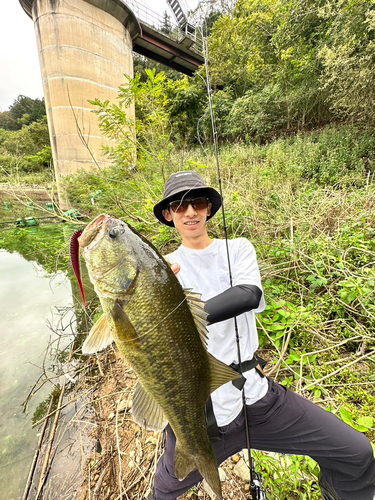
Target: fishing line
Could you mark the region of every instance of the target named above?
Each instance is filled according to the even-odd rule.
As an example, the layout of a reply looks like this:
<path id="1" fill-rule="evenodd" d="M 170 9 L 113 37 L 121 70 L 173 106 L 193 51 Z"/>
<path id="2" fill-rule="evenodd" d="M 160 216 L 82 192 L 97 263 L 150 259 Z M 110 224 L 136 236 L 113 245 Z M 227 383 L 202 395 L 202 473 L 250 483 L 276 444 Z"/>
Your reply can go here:
<path id="1" fill-rule="evenodd" d="M 159 322 L 147 331 L 141 334 L 138 334 L 136 339 L 128 340 L 116 340 L 116 343 L 126 344 L 127 343 L 132 343 L 136 341 L 138 339 L 149 335 L 157 328 L 166 320 L 180 308 L 188 299 L 186 296 L 185 298 L 181 300 L 173 310 L 162 318 Z M 99 332 L 103 337 L 104 335 L 100 330 Z M 93 323 L 93 327 L 95 324 L 97 323 Z M 91 319 L 89 316 L 87 318 Z M 103 311 L 103 315 L 105 314 Z"/>
<path id="2" fill-rule="evenodd" d="M 179 309 L 188 298 L 186 296 L 185 298 L 181 300 L 179 304 L 169 313 L 162 318 L 159 322 L 143 334 L 137 335 L 137 338 L 133 340 L 124 341 L 120 340 L 119 342 L 123 344 L 127 343 L 134 342 L 139 338 L 141 338 L 147 336 L 167 319 Z"/>
<path id="3" fill-rule="evenodd" d="M 155 325 L 147 331 L 141 334 L 137 334 L 137 338 L 130 340 L 115 340 L 116 344 L 119 343 L 123 344 L 136 342 L 139 338 L 142 338 L 151 334 L 153 330 L 157 328 L 167 319 L 179 309 L 188 299 L 186 296 L 172 311 L 165 316 Z M 98 332 L 103 336 L 104 336 L 102 332 Z"/>
<path id="4" fill-rule="evenodd" d="M 222 204 L 222 214 L 224 229 L 230 287 L 233 287 L 233 281 L 230 256 L 229 250 L 228 235 L 225 212 L 220 165 L 219 159 L 218 148 L 217 133 L 214 109 L 212 101 L 212 92 L 208 61 L 208 46 L 202 30 L 203 53 L 205 62 L 204 66 L 206 71 L 206 79 L 205 84 L 207 91 L 213 138 L 215 159 L 216 163 L 219 188 Z M 250 479 L 249 481 L 250 493 L 252 500 L 256 500 L 265 499 L 265 493 L 262 487 L 262 478 L 260 474 L 255 472 L 254 461 L 252 457 L 249 425 L 247 416 L 246 393 L 243 385 L 242 392 L 242 398 L 245 423 L 246 438 L 248 453 Z M 243 373 L 239 331 L 236 317 L 234 317 L 234 325 L 238 358 L 239 369 L 241 374 Z M 204 82 L 204 78 L 197 72 L 202 79 Z M 206 153 L 203 147 L 203 151 Z"/>
<path id="5" fill-rule="evenodd" d="M 150 329 L 142 334 L 137 336 L 137 338 L 141 338 L 146 336 L 150 334 L 172 315 L 176 311 L 181 307 L 187 299 L 189 298 L 185 296 L 177 305 L 174 309 L 167 314 L 155 325 Z M 88 234 L 100 233 L 101 229 L 106 222 L 107 221 L 103 221 L 98 223 L 95 227 L 87 230 Z M 103 277 L 114 269 L 118 264 L 117 262 L 114 266 L 111 266 L 111 268 L 100 276 L 96 281 L 103 282 Z M 119 342 L 124 343 L 130 343 L 135 341 L 133 340 L 119 340 Z M 89 247 L 95 240 L 95 239 L 90 242 Z M 98 332 L 102 335 L 103 336 L 102 332 Z M 168 267 L 170 265 L 167 263 Z M 87 312 L 85 310 L 86 314 L 87 316 Z M 186 192 L 185 195 L 186 197 Z M 95 288 L 95 283 L 94 286 Z"/>
<path id="6" fill-rule="evenodd" d="M 180 201 L 180 205 L 178 206 L 181 206 L 181 204 L 189 193 L 194 190 L 195 186 L 199 185 L 198 184 L 198 180 L 197 180 L 193 187 L 189 189 L 189 190 L 182 194 Z M 170 215 L 171 213 L 173 223 L 175 229 L 175 224 L 176 212 L 170 209 Z M 200 263 L 200 267 L 198 272 L 197 275 L 199 278 L 200 270 L 203 264 L 202 260 L 198 255 L 198 258 Z M 189 287 L 193 289 L 196 287 L 197 281 L 195 281 L 192 286 Z M 180 255 L 179 257 L 184 263 L 184 257 Z M 177 230 L 176 229 L 177 234 L 179 234 Z M 178 278 L 180 282 L 181 282 L 179 278 Z"/>
<path id="7" fill-rule="evenodd" d="M 3 465 L 0 466 L 0 470 L 7 469 L 5 468 L 11 467 L 20 463 L 34 456 L 34 453 L 33 453 L 18 460 L 7 464 Z"/>

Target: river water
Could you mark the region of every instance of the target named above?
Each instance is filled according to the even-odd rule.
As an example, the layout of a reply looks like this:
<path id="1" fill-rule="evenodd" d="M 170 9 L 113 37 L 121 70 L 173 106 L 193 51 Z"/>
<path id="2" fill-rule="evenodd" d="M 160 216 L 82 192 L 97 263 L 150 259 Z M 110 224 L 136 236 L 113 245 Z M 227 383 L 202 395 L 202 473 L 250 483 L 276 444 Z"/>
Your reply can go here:
<path id="1" fill-rule="evenodd" d="M 55 324 L 59 315 L 57 308 L 64 308 L 73 305 L 71 284 L 64 271 L 58 271 L 58 265 L 55 272 L 47 274 L 44 268 L 28 253 L 27 260 L 20 253 L 0 248 L 0 302 L 1 306 L 0 319 L 0 433 L 0 500 L 18 500 L 22 498 L 27 477 L 38 440 L 39 428 L 32 429 L 32 418 L 39 405 L 52 391 L 52 382 L 47 383 L 33 395 L 25 413 L 22 406 L 34 384 L 43 373 L 43 365 L 49 370 L 51 363 L 49 350 L 46 356 L 46 349 L 51 341 L 56 340 L 49 324 Z M 36 232 L 44 230 L 47 238 L 48 229 L 32 228 Z M 61 230 L 59 238 L 64 237 Z"/>

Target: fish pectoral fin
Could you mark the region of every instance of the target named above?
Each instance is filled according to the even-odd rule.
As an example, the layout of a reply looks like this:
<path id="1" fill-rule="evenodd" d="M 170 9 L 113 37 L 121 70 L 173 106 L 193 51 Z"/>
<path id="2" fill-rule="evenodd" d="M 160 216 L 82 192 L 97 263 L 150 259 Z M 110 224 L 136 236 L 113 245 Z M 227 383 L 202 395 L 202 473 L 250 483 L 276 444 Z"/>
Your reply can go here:
<path id="1" fill-rule="evenodd" d="M 210 393 L 217 389 L 221 386 L 231 381 L 236 379 L 241 378 L 241 375 L 224 363 L 220 361 L 209 353 L 207 353 L 209 362 L 211 376 L 210 379 Z"/>
<path id="2" fill-rule="evenodd" d="M 116 343 L 118 339 L 118 341 L 127 342 L 136 340 L 138 337 L 136 332 L 132 324 L 123 307 L 122 303 L 118 300 L 116 300 L 113 305 L 113 307 L 108 311 L 111 317 L 111 321 L 116 332 Z"/>
<path id="3" fill-rule="evenodd" d="M 90 331 L 88 336 L 85 340 L 82 346 L 82 354 L 92 354 L 102 350 L 109 346 L 113 342 L 113 338 L 110 330 L 108 324 L 106 316 L 103 314 L 97 322 L 93 326 Z"/>
<path id="4" fill-rule="evenodd" d="M 134 421 L 139 425 L 153 431 L 162 431 L 168 423 L 159 405 L 145 390 L 140 381 L 138 381 L 136 387 L 133 397 L 132 408 L 132 416 Z"/>

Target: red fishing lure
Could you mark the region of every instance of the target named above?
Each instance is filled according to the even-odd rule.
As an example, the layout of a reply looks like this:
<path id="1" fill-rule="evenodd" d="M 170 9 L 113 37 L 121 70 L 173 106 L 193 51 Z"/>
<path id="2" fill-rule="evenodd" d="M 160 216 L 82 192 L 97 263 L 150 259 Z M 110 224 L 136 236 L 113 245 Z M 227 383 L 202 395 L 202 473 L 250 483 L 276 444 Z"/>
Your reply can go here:
<path id="1" fill-rule="evenodd" d="M 83 230 L 78 230 L 72 235 L 70 243 L 70 258 L 74 273 L 77 279 L 80 289 L 83 300 L 84 307 L 86 304 L 84 292 L 80 273 L 79 252 L 79 248 L 78 237 L 82 234 Z"/>

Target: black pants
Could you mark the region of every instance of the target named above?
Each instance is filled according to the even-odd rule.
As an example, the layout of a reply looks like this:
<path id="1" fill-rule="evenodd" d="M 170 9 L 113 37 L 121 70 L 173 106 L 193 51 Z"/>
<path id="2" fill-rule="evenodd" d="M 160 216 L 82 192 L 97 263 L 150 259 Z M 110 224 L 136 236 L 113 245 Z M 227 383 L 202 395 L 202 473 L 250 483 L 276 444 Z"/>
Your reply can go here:
<path id="1" fill-rule="evenodd" d="M 322 473 L 328 484 L 332 486 L 340 500 L 373 500 L 375 493 L 375 460 L 371 444 L 365 436 L 325 410 L 269 379 L 269 388 L 267 394 L 256 403 L 247 407 L 251 444 L 253 449 L 297 455 L 309 455 L 319 464 Z M 172 430 L 168 425 L 165 451 L 158 464 L 156 473 L 153 493 L 156 500 L 173 500 L 203 479 L 197 470 L 192 471 L 182 482 L 174 476 L 174 453 L 176 440 Z M 221 440 L 212 442 L 219 464 L 234 454 L 247 447 L 243 411 L 239 416 L 227 426 L 220 428 Z"/>

